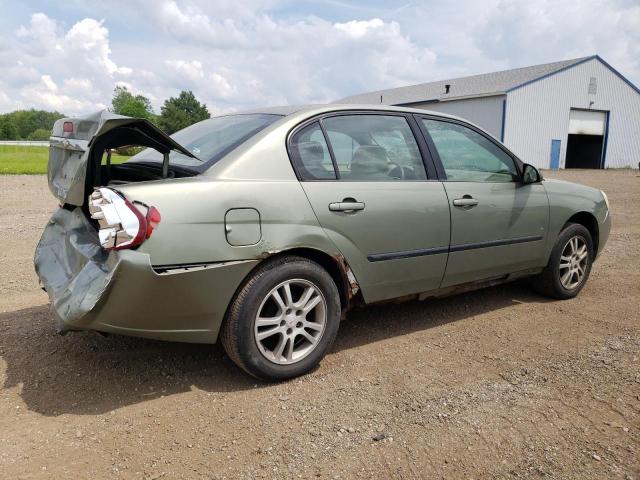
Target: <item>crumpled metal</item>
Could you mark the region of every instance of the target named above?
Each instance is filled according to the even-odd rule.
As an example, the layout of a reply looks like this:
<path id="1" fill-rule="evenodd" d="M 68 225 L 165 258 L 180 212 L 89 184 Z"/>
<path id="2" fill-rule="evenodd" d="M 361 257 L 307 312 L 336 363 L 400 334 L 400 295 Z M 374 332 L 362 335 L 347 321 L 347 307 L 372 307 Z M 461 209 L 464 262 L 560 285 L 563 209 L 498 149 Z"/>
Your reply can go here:
<path id="1" fill-rule="evenodd" d="M 44 231 L 36 249 L 34 261 L 36 271 L 42 284 L 49 296 L 57 321 L 59 331 L 67 330 L 71 324 L 80 320 L 93 309 L 111 283 L 119 262 L 117 254 L 113 251 L 107 251 L 101 248 L 96 231 L 79 207 L 72 210 L 61 208 L 54 213 Z"/>

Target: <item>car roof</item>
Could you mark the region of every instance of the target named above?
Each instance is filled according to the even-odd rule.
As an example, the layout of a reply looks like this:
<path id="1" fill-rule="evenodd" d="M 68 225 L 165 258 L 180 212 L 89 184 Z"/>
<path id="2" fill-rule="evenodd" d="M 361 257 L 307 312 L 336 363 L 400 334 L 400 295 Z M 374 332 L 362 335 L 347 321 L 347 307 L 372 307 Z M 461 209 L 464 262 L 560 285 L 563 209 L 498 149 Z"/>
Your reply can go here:
<path id="1" fill-rule="evenodd" d="M 264 114 L 268 114 L 286 116 L 293 114 L 306 109 L 311 106 L 305 105 L 289 105 L 287 106 L 283 106 L 261 107 L 233 112 L 221 115 L 219 116 L 233 115 L 237 115 Z"/>
<path id="2" fill-rule="evenodd" d="M 464 121 L 462 118 L 451 115 L 445 113 L 407 107 L 383 105 L 377 104 L 335 104 L 321 104 L 278 106 L 252 109 L 228 114 L 228 115 L 241 114 L 273 114 L 287 117 L 299 114 L 307 115 L 309 116 L 322 113 L 341 111 L 351 111 L 355 110 L 362 111 L 402 112 L 409 113 L 427 114 L 445 118 L 449 118 Z"/>

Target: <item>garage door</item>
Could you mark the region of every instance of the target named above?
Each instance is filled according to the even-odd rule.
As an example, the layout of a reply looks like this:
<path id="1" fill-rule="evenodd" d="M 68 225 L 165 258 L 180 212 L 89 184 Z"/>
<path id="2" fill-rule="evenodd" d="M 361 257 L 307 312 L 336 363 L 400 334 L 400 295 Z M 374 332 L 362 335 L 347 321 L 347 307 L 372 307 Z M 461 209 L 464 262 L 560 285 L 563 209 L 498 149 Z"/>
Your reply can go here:
<path id="1" fill-rule="evenodd" d="M 567 143 L 565 168 L 603 168 L 604 140 L 606 134 L 607 112 L 576 109 L 571 109 L 570 114 L 569 129 Z"/>
<path id="2" fill-rule="evenodd" d="M 569 134 L 588 135 L 604 135 L 606 119 L 606 112 L 572 109 L 571 108 L 570 115 Z"/>

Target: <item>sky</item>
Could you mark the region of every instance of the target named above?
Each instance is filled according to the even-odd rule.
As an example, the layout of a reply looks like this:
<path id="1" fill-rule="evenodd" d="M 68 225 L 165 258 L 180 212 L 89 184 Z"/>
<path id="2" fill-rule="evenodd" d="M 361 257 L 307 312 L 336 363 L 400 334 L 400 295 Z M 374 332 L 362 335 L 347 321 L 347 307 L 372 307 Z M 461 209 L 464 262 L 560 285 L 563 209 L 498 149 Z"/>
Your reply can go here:
<path id="1" fill-rule="evenodd" d="M 116 0 L 0 1 L 0 113 L 29 107 L 57 111 L 73 116 L 109 107 L 115 85 L 122 85 L 149 98 L 158 114 L 164 100 L 190 89 L 214 114 L 265 106 L 330 102 L 351 94 L 598 54 L 636 85 L 640 85 L 640 0 L 541 0 L 537 1 L 475 0 L 404 2 L 373 0 L 354 2 L 343 0 Z"/>

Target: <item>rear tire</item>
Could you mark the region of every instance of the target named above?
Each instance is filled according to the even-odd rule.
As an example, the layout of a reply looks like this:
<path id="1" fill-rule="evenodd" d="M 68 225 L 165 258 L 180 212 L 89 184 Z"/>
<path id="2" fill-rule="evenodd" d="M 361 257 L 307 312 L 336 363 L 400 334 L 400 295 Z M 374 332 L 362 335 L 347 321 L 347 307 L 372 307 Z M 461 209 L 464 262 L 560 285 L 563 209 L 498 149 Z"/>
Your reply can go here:
<path id="1" fill-rule="evenodd" d="M 313 369 L 321 360 L 333 344 L 339 327 L 341 310 L 339 292 L 331 276 L 319 265 L 303 257 L 287 256 L 268 261 L 256 270 L 237 293 L 227 313 L 220 335 L 222 344 L 227 354 L 237 365 L 256 378 L 268 381 L 281 381 L 302 375 Z"/>
<path id="2" fill-rule="evenodd" d="M 545 296 L 557 299 L 567 299 L 574 298 L 584 286 L 589 276 L 594 257 L 593 242 L 590 232 L 582 225 L 571 223 L 566 225 L 559 235 L 551 254 L 547 265 L 543 271 L 532 279 L 532 285 L 537 292 Z"/>

